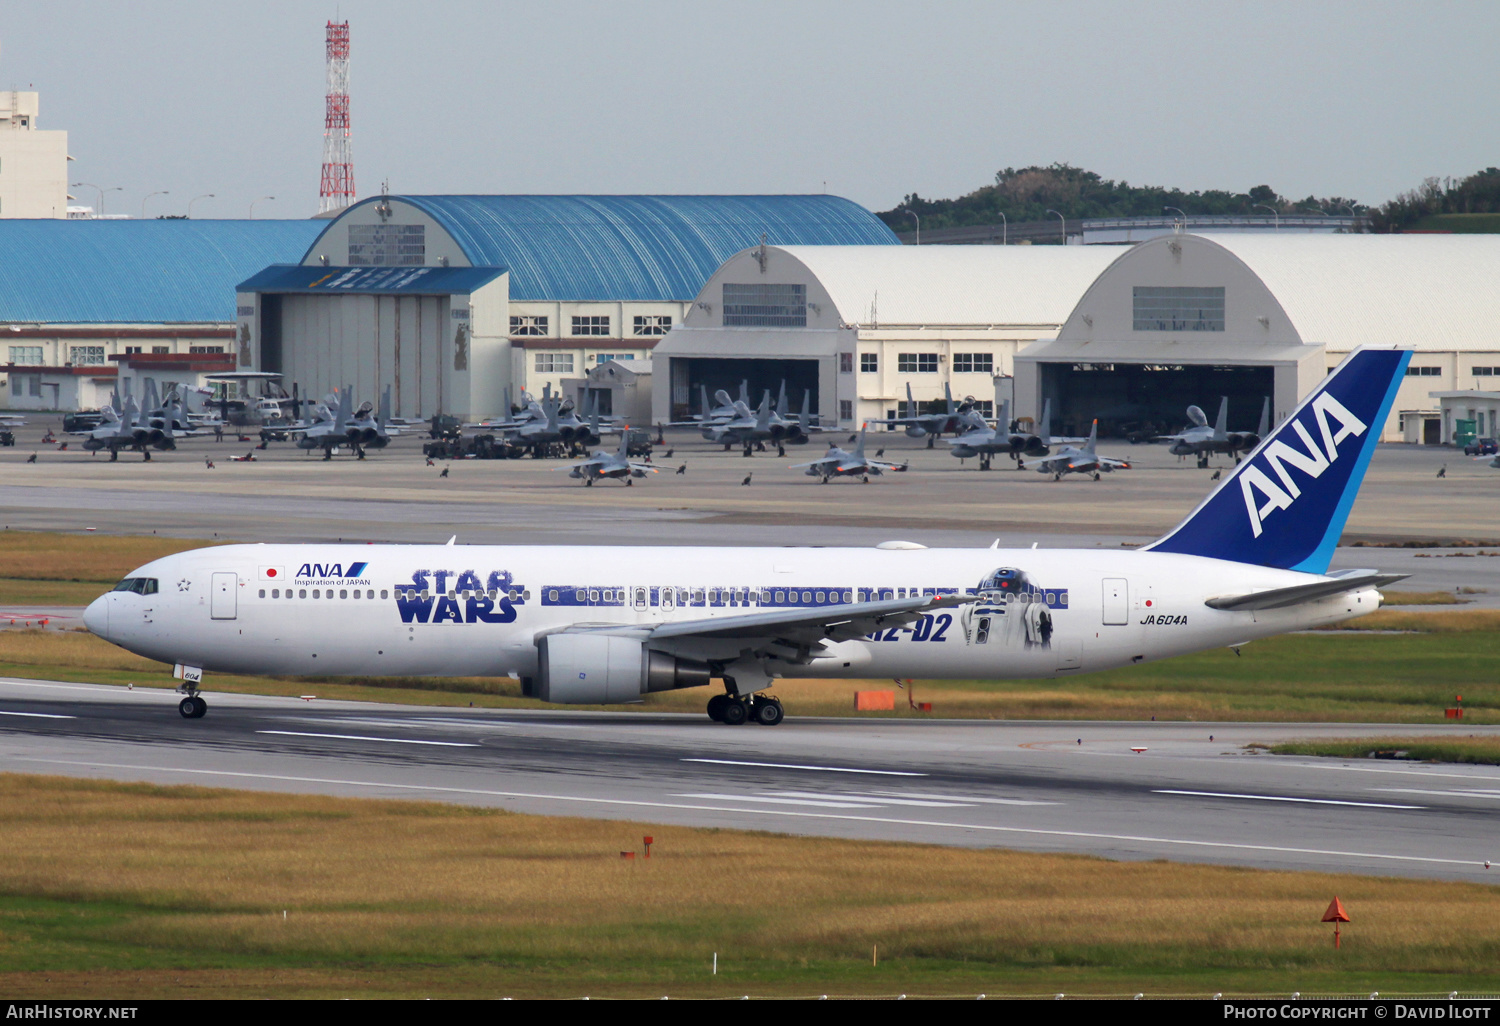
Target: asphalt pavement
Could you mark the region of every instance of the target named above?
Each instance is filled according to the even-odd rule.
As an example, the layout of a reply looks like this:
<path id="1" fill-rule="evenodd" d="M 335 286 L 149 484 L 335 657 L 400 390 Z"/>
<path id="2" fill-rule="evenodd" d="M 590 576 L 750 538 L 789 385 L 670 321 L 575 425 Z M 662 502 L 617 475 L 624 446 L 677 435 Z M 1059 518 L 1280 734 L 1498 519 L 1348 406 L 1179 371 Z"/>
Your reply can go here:
<path id="1" fill-rule="evenodd" d="M 698 715 L 441 709 L 207 693 L 211 710 L 202 720 L 182 720 L 171 691 L 10 679 L 0 681 L 0 770 L 271 791 L 445 801 L 535 813 L 804 834 L 1309 870 L 1487 881 L 1499 876 L 1500 768 L 1266 755 L 1243 746 L 1297 737 L 1500 732 L 1500 728 L 1393 727 L 1389 725 L 926 721 L 798 717 L 794 708 L 781 727 L 719 726 Z"/>

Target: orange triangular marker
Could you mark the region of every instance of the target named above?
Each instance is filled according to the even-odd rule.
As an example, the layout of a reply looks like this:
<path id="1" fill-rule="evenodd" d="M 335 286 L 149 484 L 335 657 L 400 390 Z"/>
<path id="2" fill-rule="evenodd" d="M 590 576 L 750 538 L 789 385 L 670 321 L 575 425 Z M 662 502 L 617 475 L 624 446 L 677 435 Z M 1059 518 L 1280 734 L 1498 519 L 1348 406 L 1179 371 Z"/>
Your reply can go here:
<path id="1" fill-rule="evenodd" d="M 1338 923 L 1351 921 L 1344 909 L 1338 897 L 1335 895 L 1320 922 L 1333 922 Z"/>

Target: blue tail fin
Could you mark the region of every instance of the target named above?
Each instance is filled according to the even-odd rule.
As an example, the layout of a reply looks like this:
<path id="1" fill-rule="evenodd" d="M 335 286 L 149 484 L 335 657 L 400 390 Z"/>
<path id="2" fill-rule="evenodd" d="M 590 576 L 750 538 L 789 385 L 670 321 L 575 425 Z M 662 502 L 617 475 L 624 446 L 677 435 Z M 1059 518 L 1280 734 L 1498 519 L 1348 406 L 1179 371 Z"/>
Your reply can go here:
<path id="1" fill-rule="evenodd" d="M 1179 526 L 1148 548 L 1155 551 L 1183 553 L 1320 574 L 1326 572 L 1412 354 L 1410 350 L 1360 349 L 1350 355 Z"/>

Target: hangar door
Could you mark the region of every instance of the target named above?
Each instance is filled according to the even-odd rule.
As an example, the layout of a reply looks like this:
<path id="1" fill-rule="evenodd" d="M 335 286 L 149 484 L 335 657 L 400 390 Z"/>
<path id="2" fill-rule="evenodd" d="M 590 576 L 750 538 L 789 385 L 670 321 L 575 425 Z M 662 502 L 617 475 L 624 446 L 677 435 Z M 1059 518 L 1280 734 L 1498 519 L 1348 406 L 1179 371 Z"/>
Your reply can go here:
<path id="1" fill-rule="evenodd" d="M 741 381 L 748 381 L 749 406 L 753 409 L 758 405 L 765 391 L 770 391 L 773 406 L 784 381 L 786 389 L 789 413 L 800 413 L 805 392 L 810 390 L 810 413 L 819 413 L 818 360 L 736 359 L 673 357 L 671 361 L 672 420 L 681 420 L 700 413 L 700 385 L 706 388 L 712 406 L 714 391 L 721 389 L 738 399 Z"/>
<path id="2" fill-rule="evenodd" d="M 1199 405 L 1212 425 L 1223 397 L 1229 397 L 1227 431 L 1256 431 L 1265 399 L 1274 396 L 1274 368 L 1267 366 L 1172 364 L 1152 365 L 1113 363 L 1040 363 L 1041 401 L 1051 400 L 1053 434 L 1087 436 L 1092 419 L 1098 418 L 1100 438 L 1172 434 L 1189 424 L 1186 406 Z"/>

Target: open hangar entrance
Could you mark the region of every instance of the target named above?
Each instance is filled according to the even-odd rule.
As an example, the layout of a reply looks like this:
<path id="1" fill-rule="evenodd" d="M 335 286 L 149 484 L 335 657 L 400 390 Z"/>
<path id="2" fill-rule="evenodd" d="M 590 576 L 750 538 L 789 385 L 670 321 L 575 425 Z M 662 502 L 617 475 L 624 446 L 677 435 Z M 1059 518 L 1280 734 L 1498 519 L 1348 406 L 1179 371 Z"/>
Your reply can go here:
<path id="1" fill-rule="evenodd" d="M 769 391 L 774 406 L 783 382 L 786 388 L 788 413 L 800 413 L 804 395 L 810 391 L 809 410 L 815 416 L 819 411 L 819 361 L 815 359 L 798 359 L 670 357 L 670 370 L 672 389 L 672 420 L 679 421 L 702 413 L 700 386 L 706 388 L 712 406 L 714 392 L 721 389 L 737 399 L 741 382 L 748 382 L 748 402 L 753 411 L 765 392 Z"/>
<path id="2" fill-rule="evenodd" d="M 1086 436 L 1093 420 L 1098 418 L 1100 438 L 1171 434 L 1189 424 L 1186 406 L 1198 405 L 1213 425 L 1222 397 L 1228 397 L 1228 431 L 1257 431 L 1266 398 L 1275 396 L 1275 370 L 1273 366 L 1046 362 L 1039 362 L 1041 401 L 1051 400 L 1053 433 Z"/>

